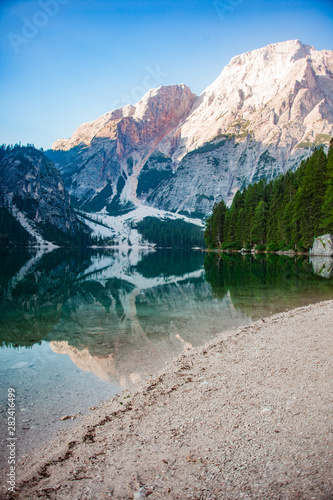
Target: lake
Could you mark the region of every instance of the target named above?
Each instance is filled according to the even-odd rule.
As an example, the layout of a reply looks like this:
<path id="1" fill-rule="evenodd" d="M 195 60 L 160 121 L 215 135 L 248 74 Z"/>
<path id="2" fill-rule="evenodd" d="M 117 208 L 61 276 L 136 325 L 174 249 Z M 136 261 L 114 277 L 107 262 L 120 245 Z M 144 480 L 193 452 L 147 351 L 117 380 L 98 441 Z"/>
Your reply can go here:
<path id="1" fill-rule="evenodd" d="M 17 397 L 16 410 L 18 454 L 22 455 L 53 436 L 54 432 L 72 425 L 93 406 L 110 398 L 124 388 L 131 388 L 165 366 L 166 362 L 183 351 L 203 343 L 225 330 L 232 330 L 263 317 L 295 307 L 333 298 L 332 261 L 309 261 L 309 257 L 295 258 L 273 255 L 207 254 L 199 250 L 134 250 L 90 249 L 72 250 L 58 249 L 51 252 L 20 250 L 1 250 L 0 255 L 0 312 L 1 440 L 6 439 L 6 401 L 8 387 L 15 388 Z M 75 415 L 74 419 L 61 419 Z"/>

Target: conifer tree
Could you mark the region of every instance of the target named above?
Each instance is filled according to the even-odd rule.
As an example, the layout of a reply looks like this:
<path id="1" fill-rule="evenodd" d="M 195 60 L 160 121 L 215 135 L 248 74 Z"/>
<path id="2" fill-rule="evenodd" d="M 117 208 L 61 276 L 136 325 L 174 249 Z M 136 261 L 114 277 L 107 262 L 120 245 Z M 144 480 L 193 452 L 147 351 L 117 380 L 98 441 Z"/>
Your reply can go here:
<path id="1" fill-rule="evenodd" d="M 333 234 L 333 139 L 331 139 L 328 153 L 327 164 L 327 173 L 325 187 L 325 193 L 323 198 L 322 213 L 323 219 L 321 227 L 324 233 L 329 233 Z"/>
<path id="2" fill-rule="evenodd" d="M 253 217 L 252 236 L 252 241 L 255 243 L 265 244 L 266 240 L 266 224 L 267 210 L 267 206 L 264 200 L 262 198 L 259 202 L 255 209 Z"/>
<path id="3" fill-rule="evenodd" d="M 223 202 L 215 206 L 211 217 L 207 220 L 206 233 L 206 243 L 213 247 L 236 248 L 246 245 L 267 244 L 272 249 L 298 248 L 303 250 L 312 247 L 313 238 L 325 232 L 333 234 L 333 141 L 332 139 L 327 157 L 322 148 L 314 150 L 311 156 L 306 160 L 302 161 L 300 167 L 294 172 L 287 172 L 269 183 L 264 179 L 244 189 L 242 193 L 237 192 L 229 211 Z"/>

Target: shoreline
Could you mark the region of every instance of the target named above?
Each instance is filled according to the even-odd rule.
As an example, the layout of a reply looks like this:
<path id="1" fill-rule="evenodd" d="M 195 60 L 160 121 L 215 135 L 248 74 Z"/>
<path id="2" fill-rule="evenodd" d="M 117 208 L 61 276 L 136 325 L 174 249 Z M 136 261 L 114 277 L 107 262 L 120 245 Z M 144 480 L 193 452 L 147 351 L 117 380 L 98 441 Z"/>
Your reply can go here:
<path id="1" fill-rule="evenodd" d="M 255 255 L 260 254 L 285 256 L 294 257 L 300 256 L 327 257 L 322 255 L 315 255 L 308 252 L 303 252 L 291 250 L 282 251 L 256 250 L 248 250 L 244 251 L 235 249 L 223 249 L 219 248 L 215 249 L 216 248 L 210 249 L 207 248 L 203 251 L 210 252 L 219 254 L 221 253 L 225 253 L 229 254 L 232 253 L 244 255 Z M 331 256 L 326 256 L 329 257 Z"/>
<path id="2" fill-rule="evenodd" d="M 333 299 L 273 315 L 234 331 L 224 332 L 199 348 L 195 348 L 169 362 L 167 368 L 154 376 L 134 392 L 124 391 L 89 413 L 79 424 L 60 434 L 53 441 L 18 463 L 17 493 L 7 498 L 96 499 L 130 499 L 145 492 L 151 500 L 160 498 L 181 499 L 250 499 L 301 498 L 328 499 L 333 492 L 332 455 L 333 444 L 331 428 L 332 403 L 333 313 Z"/>

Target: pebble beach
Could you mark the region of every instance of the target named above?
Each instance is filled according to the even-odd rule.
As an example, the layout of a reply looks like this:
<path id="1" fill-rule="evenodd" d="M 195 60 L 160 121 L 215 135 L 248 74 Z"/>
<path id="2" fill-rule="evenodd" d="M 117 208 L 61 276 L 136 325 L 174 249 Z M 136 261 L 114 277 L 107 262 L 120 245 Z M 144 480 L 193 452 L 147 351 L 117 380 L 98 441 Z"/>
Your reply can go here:
<path id="1" fill-rule="evenodd" d="M 1 498 L 74 500 L 89 499 L 189 499 L 193 500 L 280 499 L 332 499 L 333 491 L 333 369 L 333 301 L 325 301 L 265 318 L 235 331 L 225 332 L 203 346 L 186 352 L 166 365 L 166 370 L 153 376 L 134 391 L 125 391 L 93 410 L 75 426 L 59 434 L 53 441 L 29 456 L 25 456 L 18 465 L 15 493 L 6 493 L 3 481 Z"/>

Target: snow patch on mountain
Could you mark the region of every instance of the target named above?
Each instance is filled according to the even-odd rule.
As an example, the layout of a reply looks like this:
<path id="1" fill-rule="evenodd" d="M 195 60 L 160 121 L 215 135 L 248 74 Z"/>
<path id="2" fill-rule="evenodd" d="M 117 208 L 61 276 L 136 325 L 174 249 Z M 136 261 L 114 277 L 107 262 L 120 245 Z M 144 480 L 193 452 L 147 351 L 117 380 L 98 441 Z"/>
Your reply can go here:
<path id="1" fill-rule="evenodd" d="M 13 216 L 20 224 L 32 237 L 35 240 L 38 247 L 43 247 L 45 251 L 46 249 L 50 250 L 58 247 L 52 243 L 44 239 L 31 220 L 29 220 L 23 212 L 19 210 L 16 206 L 12 201 L 13 193 L 7 193 L 4 197 L 6 201 L 11 208 L 11 213 Z"/>
<path id="2" fill-rule="evenodd" d="M 124 248 L 131 247 L 153 247 L 156 246 L 143 239 L 135 227 L 137 223 L 148 217 L 154 217 L 163 220 L 181 220 L 198 226 L 204 228 L 204 222 L 200 219 L 195 219 L 182 215 L 157 209 L 149 206 L 141 205 L 129 213 L 118 216 L 110 216 L 105 209 L 97 213 L 92 213 L 78 212 L 78 217 L 92 230 L 92 235 L 98 237 L 112 241 L 112 245 L 120 246 Z"/>

